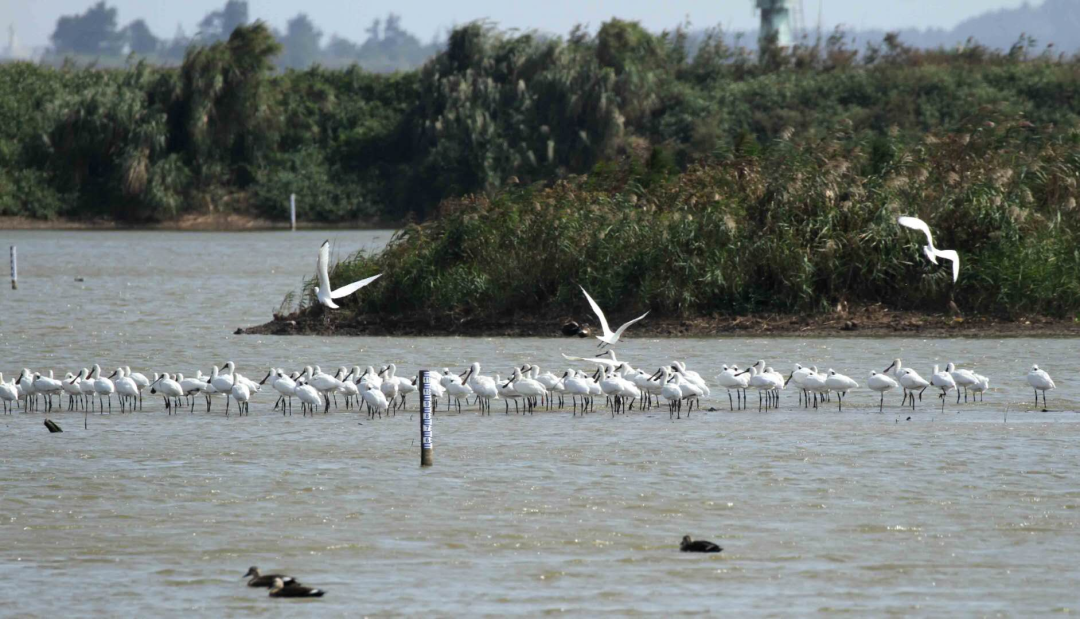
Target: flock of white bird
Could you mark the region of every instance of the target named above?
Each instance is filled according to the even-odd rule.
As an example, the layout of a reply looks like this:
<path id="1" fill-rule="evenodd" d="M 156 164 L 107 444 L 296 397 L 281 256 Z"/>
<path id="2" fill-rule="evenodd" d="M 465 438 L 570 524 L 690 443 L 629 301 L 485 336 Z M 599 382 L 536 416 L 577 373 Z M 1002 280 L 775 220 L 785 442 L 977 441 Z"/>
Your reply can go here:
<path id="1" fill-rule="evenodd" d="M 418 390 L 418 376 L 400 377 L 393 362 L 377 371 L 373 366 L 342 368 L 329 375 L 314 365 L 290 373 L 272 367 L 258 384 L 239 373 L 231 360 L 222 367 L 213 366 L 210 374 L 184 378 L 184 374 L 154 373 L 152 380 L 124 365 L 105 377 L 99 365 L 67 373 L 62 380 L 26 369 L 8 383 L 0 373 L 0 400 L 9 414 L 13 407 L 52 409 L 54 397 L 68 396 L 68 408 L 104 412 L 106 403 L 111 413 L 113 395 L 117 396 L 121 412 L 141 408 L 144 391 L 162 396 L 169 413 L 186 406 L 193 413 L 197 397 L 204 397 L 208 413 L 214 397 L 224 398 L 226 416 L 234 400 L 239 414 L 249 413 L 250 400 L 266 386 L 279 396 L 274 408 L 291 415 L 293 398 L 300 399 L 302 414 L 322 409 L 325 414 L 340 395 L 346 408 L 365 406 L 371 418 L 404 408 L 407 395 Z M 613 349 L 595 357 L 564 357 L 570 361 L 587 363 L 592 373 L 570 367 L 559 376 L 530 363 L 513 369 L 504 381 L 500 374 L 484 375 L 478 362 L 458 375 L 446 368 L 428 385 L 435 401 L 453 402 L 460 413 L 462 399 L 489 414 L 493 401 L 502 400 L 508 415 L 511 400 L 518 412 L 533 413 L 537 407 L 563 408 L 569 396 L 574 414 L 595 410 L 595 398 L 603 396 L 612 415 L 665 403 L 671 416 L 680 417 L 685 403 L 688 413 L 712 392 L 702 376 L 677 360 L 651 373 L 616 359 Z M 759 410 L 778 407 L 780 392 L 793 383 L 800 393 L 800 405 L 814 407 L 836 395 L 838 409 L 842 411 L 844 397 L 860 385 L 853 379 L 830 368 L 824 372 L 797 364 L 786 378 L 760 360 L 744 370 L 725 364 L 715 378 L 719 387 L 727 390 L 730 410 L 735 408 L 734 391 L 740 408 L 746 408 L 746 390 L 759 392 Z M 981 399 L 989 388 L 989 377 L 949 364 L 942 370 L 935 364 L 929 381 L 897 359 L 881 372 L 871 371 L 866 386 L 880 394 L 879 411 L 883 410 L 885 393 L 900 388 L 903 393 L 902 405 L 913 407 L 927 389 L 940 392 L 942 411 L 949 392 Z M 329 278 L 329 240 L 320 245 L 317 262 L 318 285 L 314 290 L 319 302 L 332 310 L 338 308 L 334 301 L 373 283 L 380 274 L 331 290 Z M 960 263 L 957 251 L 935 249 L 929 226 L 919 218 L 899 217 L 898 224 L 925 233 L 928 243 L 922 250 L 934 265 L 940 257 L 952 261 L 953 282 L 958 279 Z M 602 309 L 582 286 L 582 292 L 600 322 L 599 348 L 615 346 L 629 327 L 647 316 L 647 312 L 612 331 Z M 1033 365 L 1026 379 L 1035 392 L 1036 407 L 1040 390 L 1045 411 L 1047 391 L 1056 388 L 1048 373 Z"/>
<path id="2" fill-rule="evenodd" d="M 152 380 L 124 365 L 105 377 L 99 365 L 67 373 L 62 380 L 23 368 L 18 377 L 6 382 L 0 373 L 0 398 L 7 414 L 18 407 L 27 412 L 37 409 L 50 410 L 67 395 L 67 410 L 111 412 L 115 395 L 121 412 L 141 410 L 145 392 L 162 397 L 169 415 L 185 407 L 193 414 L 197 399 L 203 397 L 209 413 L 214 398 L 224 399 L 226 417 L 234 400 L 238 414 L 248 413 L 251 400 L 266 388 L 277 397 L 274 409 L 290 415 L 294 398 L 299 399 L 302 413 L 326 412 L 341 399 L 345 409 L 364 407 L 369 417 L 382 416 L 405 407 L 407 394 L 419 391 L 419 374 L 409 377 L 397 376 L 397 365 L 392 363 L 376 371 L 373 366 L 340 367 L 331 375 L 312 365 L 290 373 L 272 367 L 258 383 L 240 374 L 231 360 L 221 368 L 213 366 L 208 376 L 199 371 L 193 376 L 154 372 Z M 567 361 L 588 364 L 590 371 L 570 367 L 561 373 L 543 372 L 535 363 L 512 368 L 505 380 L 499 373 L 484 375 L 477 361 L 459 374 L 446 369 L 431 374 L 428 384 L 436 409 L 441 401 L 461 413 L 463 400 L 489 415 L 494 402 L 502 400 L 507 415 L 512 401 L 516 412 L 532 414 L 538 408 L 565 410 L 569 398 L 573 415 L 595 411 L 595 400 L 602 397 L 612 415 L 667 405 L 670 416 L 680 418 L 685 405 L 687 414 L 713 393 L 706 379 L 677 360 L 652 373 L 619 360 L 611 349 L 596 357 L 564 357 Z M 845 395 L 860 386 L 855 380 L 830 368 L 824 372 L 797 363 L 786 377 L 761 360 L 744 370 L 723 364 L 714 384 L 727 391 L 730 410 L 746 408 L 746 391 L 758 391 L 760 411 L 778 407 L 780 392 L 793 385 L 803 406 L 815 408 L 835 395 L 841 412 Z M 897 359 L 881 372 L 871 371 L 867 381 L 869 389 L 880 394 L 879 411 L 883 411 L 885 393 L 898 389 L 904 394 L 901 405 L 913 408 L 928 388 L 940 398 L 942 411 L 950 392 L 956 391 L 957 401 L 981 401 L 989 387 L 989 377 L 948 364 L 942 371 L 936 364 L 928 381 Z M 1026 380 L 1046 406 L 1046 391 L 1056 388 L 1048 373 L 1033 365 Z"/>

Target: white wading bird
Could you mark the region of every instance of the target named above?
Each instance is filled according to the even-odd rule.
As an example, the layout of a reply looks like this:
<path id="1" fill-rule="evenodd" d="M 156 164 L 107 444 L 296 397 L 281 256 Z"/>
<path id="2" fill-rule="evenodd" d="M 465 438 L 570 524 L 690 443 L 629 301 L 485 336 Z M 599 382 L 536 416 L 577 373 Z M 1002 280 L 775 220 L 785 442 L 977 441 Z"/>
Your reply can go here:
<path id="1" fill-rule="evenodd" d="M 939 250 L 934 247 L 931 232 L 928 226 L 925 222 L 918 218 L 906 216 L 902 216 L 897 219 L 899 224 L 914 230 L 922 231 L 926 236 L 927 240 L 927 245 L 923 247 L 924 253 L 932 263 L 938 264 L 937 258 L 943 258 L 952 262 L 953 282 L 957 282 L 960 266 L 960 260 L 957 252 L 953 250 Z"/>
<path id="2" fill-rule="evenodd" d="M 879 402 L 879 413 L 883 411 L 883 398 L 885 392 L 898 387 L 897 381 L 885 374 L 880 374 L 875 371 L 872 371 L 868 380 L 868 385 L 870 389 L 881 394 Z"/>
<path id="3" fill-rule="evenodd" d="M 1046 391 L 1054 389 L 1056 386 L 1048 373 L 1040 369 L 1037 365 L 1033 365 L 1027 376 L 1027 381 L 1029 385 L 1033 387 L 1036 397 L 1036 406 L 1038 406 L 1038 393 L 1041 389 L 1043 393 L 1043 411 L 1046 412 Z"/>
<path id="4" fill-rule="evenodd" d="M 942 406 L 943 413 L 944 402 L 948 391 L 956 388 L 956 384 L 951 374 L 947 369 L 944 371 L 939 371 L 939 366 L 935 364 L 931 380 L 931 385 L 941 390 Z"/>
<path id="5" fill-rule="evenodd" d="M 648 315 L 648 311 L 644 314 L 632 320 L 625 323 L 614 332 L 612 332 L 605 316 L 601 309 L 589 294 L 583 287 L 579 286 L 582 290 L 591 307 L 598 318 L 603 332 L 602 336 L 596 336 L 600 341 L 599 347 L 616 345 L 624 331 L 633 324 L 641 320 Z"/>
<path id="6" fill-rule="evenodd" d="M 329 239 L 320 246 L 317 264 L 317 274 L 319 286 L 313 289 L 319 302 L 329 308 L 336 310 L 339 306 L 332 300 L 347 296 L 371 283 L 380 277 L 381 273 L 365 279 L 360 280 L 331 291 L 328 271 L 329 255 Z"/>

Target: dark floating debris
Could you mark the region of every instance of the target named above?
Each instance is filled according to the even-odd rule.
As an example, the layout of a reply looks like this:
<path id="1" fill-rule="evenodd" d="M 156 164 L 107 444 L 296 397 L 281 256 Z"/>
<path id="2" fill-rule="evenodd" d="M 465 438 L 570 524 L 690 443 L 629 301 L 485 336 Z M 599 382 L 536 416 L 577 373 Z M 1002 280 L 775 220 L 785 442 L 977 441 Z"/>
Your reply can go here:
<path id="1" fill-rule="evenodd" d="M 86 280 L 82 277 L 75 277 L 74 280 L 76 282 L 83 282 Z"/>
<path id="2" fill-rule="evenodd" d="M 679 549 L 683 552 L 714 553 L 722 552 L 722 548 L 713 542 L 702 540 L 692 540 L 690 536 L 686 534 L 683 538 Z"/>
<path id="3" fill-rule="evenodd" d="M 295 582 L 286 585 L 281 578 L 277 578 L 273 580 L 273 585 L 270 589 L 269 594 L 270 597 L 322 597 L 326 592 L 321 589 L 304 586 Z"/>
<path id="4" fill-rule="evenodd" d="M 562 334 L 565 336 L 571 337 L 579 334 L 582 328 L 577 322 L 572 320 L 565 323 L 562 327 Z"/>
<path id="5" fill-rule="evenodd" d="M 234 331 L 234 335 L 240 335 L 244 334 L 244 329 L 242 328 L 238 328 Z"/>
<path id="6" fill-rule="evenodd" d="M 44 422 L 45 427 L 51 432 L 49 433 L 54 433 L 63 432 L 59 425 L 47 418 Z"/>

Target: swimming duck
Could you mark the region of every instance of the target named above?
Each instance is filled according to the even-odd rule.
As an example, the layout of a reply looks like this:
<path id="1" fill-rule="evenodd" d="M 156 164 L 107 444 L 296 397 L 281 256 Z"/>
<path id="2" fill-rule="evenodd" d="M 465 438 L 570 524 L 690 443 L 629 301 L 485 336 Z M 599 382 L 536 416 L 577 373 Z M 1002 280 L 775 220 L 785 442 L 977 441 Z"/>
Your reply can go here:
<path id="1" fill-rule="evenodd" d="M 284 583 L 291 584 L 297 583 L 293 577 L 279 574 L 269 574 L 263 575 L 257 566 L 251 566 L 243 578 L 252 577 L 247 583 L 249 587 L 270 587 L 274 584 L 275 580 L 280 580 Z"/>
<path id="2" fill-rule="evenodd" d="M 294 582 L 286 585 L 281 578 L 275 578 L 269 592 L 269 597 L 321 597 L 325 594 L 325 590 L 304 586 Z"/>
<path id="3" fill-rule="evenodd" d="M 721 552 L 723 549 L 716 544 L 705 540 L 693 540 L 687 535 L 682 538 L 680 549 L 683 552 L 689 552 L 712 553 Z"/>

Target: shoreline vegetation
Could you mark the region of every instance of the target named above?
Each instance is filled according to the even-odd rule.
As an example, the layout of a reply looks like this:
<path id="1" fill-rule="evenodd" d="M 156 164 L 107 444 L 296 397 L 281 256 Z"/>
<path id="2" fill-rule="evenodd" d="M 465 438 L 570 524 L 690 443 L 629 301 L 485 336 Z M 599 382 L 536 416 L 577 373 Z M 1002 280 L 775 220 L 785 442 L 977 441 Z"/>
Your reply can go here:
<path id="1" fill-rule="evenodd" d="M 679 337 L 929 337 L 990 338 L 1033 337 L 1080 337 L 1080 321 L 1032 316 L 1012 320 L 983 316 L 960 317 L 925 312 L 903 311 L 891 312 L 879 305 L 826 314 L 761 314 L 710 318 L 645 320 L 634 325 L 629 336 L 635 339 Z M 571 341 L 578 336 L 564 336 L 563 327 L 571 320 L 588 329 L 587 342 L 594 342 L 597 325 L 595 318 L 581 314 L 550 320 L 540 320 L 525 318 L 489 321 L 466 320 L 440 323 L 369 315 L 354 315 L 345 320 L 331 319 L 328 323 L 318 311 L 282 315 L 265 324 L 238 329 L 237 334 L 260 335 L 423 336 L 500 337 L 565 337 Z"/>

